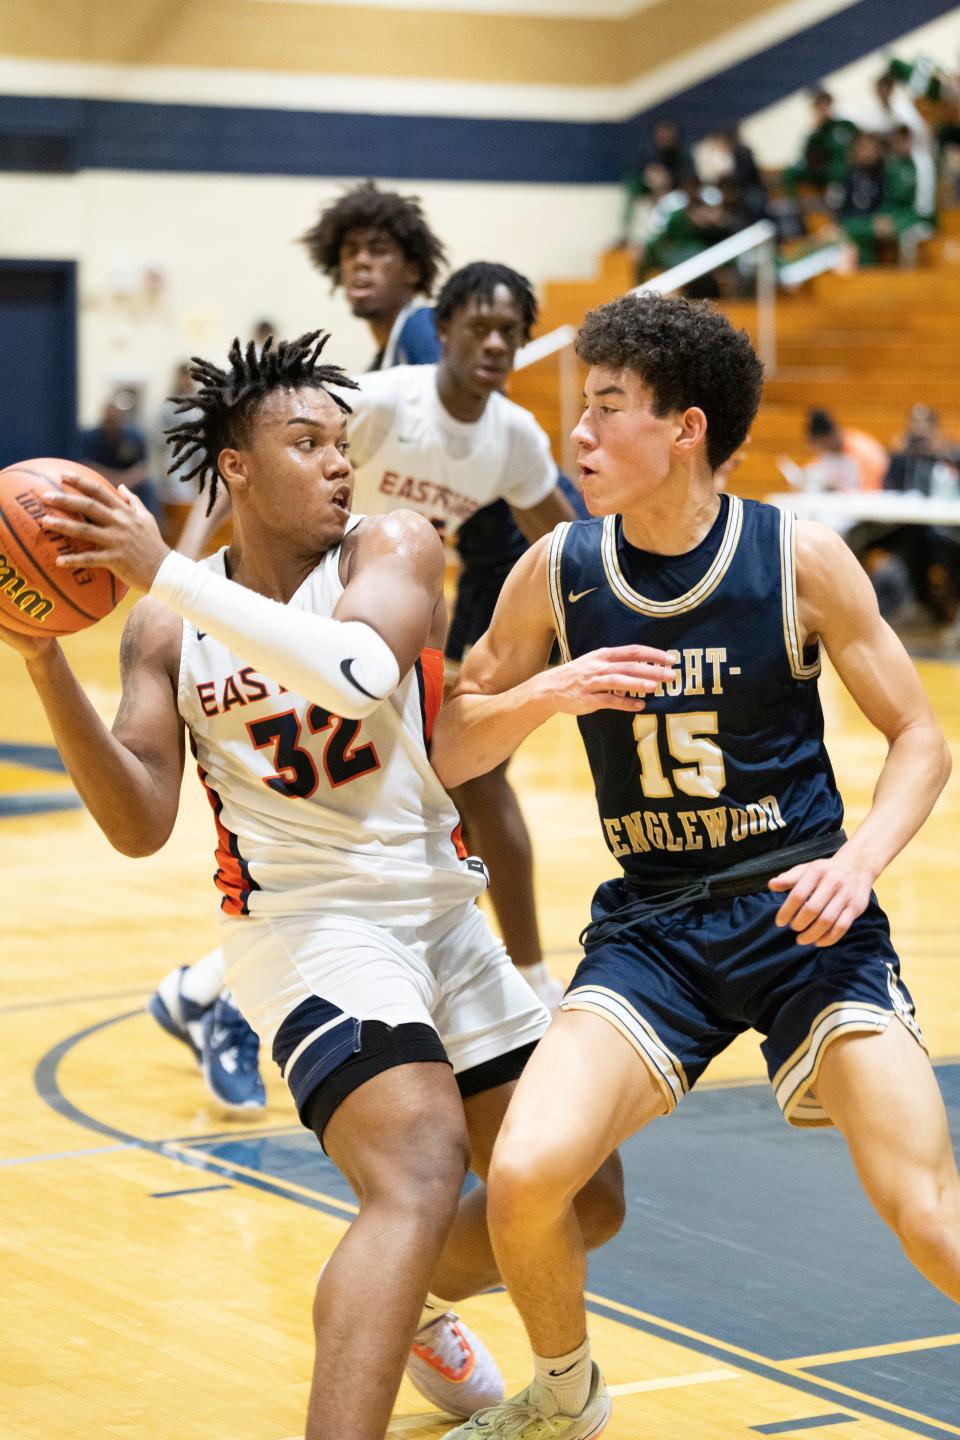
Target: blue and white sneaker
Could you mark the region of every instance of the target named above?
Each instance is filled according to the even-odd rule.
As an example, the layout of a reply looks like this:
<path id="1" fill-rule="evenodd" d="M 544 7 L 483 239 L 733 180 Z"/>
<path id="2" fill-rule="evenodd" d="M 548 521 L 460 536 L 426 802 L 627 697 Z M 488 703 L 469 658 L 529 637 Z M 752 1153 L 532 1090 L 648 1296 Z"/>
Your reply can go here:
<path id="1" fill-rule="evenodd" d="M 162 980 L 147 1004 L 147 1011 L 168 1034 L 185 1044 L 190 1050 L 198 1064 L 202 1064 L 202 1018 L 212 1006 L 203 1006 L 185 996 L 182 991 L 182 979 L 188 967 L 181 966 L 168 973 Z"/>
<path id="2" fill-rule="evenodd" d="M 259 1070 L 259 1038 L 241 1014 L 227 993 L 223 993 L 203 1015 L 201 1057 L 204 1080 L 211 1095 L 227 1110 L 248 1112 L 263 1110 L 266 1105 L 266 1092 Z"/>

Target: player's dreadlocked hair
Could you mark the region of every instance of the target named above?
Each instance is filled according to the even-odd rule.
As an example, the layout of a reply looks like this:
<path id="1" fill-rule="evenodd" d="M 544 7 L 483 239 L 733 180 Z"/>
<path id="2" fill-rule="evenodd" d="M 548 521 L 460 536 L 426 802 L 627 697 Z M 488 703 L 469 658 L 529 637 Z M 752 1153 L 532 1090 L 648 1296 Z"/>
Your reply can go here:
<path id="1" fill-rule="evenodd" d="M 416 292 L 429 297 L 434 288 L 440 268 L 446 261 L 444 248 L 428 226 L 417 198 L 379 190 L 373 181 L 367 181 L 343 194 L 336 202 L 321 212 L 318 222 L 301 237 L 314 266 L 331 279 L 335 288 L 340 280 L 340 249 L 347 231 L 373 227 L 387 233 L 401 249 L 406 259 L 417 266 L 419 277 Z"/>
<path id="2" fill-rule="evenodd" d="M 510 291 L 520 310 L 524 327 L 523 340 L 528 340 L 538 315 L 538 304 L 529 280 L 521 274 L 501 264 L 486 262 L 474 262 L 465 266 L 449 277 L 438 296 L 435 308 L 435 320 L 438 325 L 449 321 L 453 314 L 473 299 L 479 299 L 489 305 L 493 302 L 495 288 L 501 284 Z"/>
<path id="3" fill-rule="evenodd" d="M 201 494 L 209 479 L 208 515 L 212 509 L 220 476 L 217 457 L 224 448 L 238 448 L 248 443 L 253 418 L 265 398 L 276 390 L 322 389 L 346 415 L 352 412 L 350 406 L 327 386 L 356 389 L 358 384 L 338 366 L 317 364 L 330 335 L 317 329 L 291 341 L 280 341 L 275 349 L 271 335 L 259 353 L 253 340 L 243 348 L 236 337 L 228 354 L 229 368 L 225 370 L 199 357 L 191 357 L 190 373 L 200 388 L 196 394 L 170 397 L 179 412 L 201 412 L 192 419 L 184 420 L 167 431 L 172 451 L 170 473 L 195 460 L 197 464 L 178 477 L 186 482 L 198 477 Z"/>

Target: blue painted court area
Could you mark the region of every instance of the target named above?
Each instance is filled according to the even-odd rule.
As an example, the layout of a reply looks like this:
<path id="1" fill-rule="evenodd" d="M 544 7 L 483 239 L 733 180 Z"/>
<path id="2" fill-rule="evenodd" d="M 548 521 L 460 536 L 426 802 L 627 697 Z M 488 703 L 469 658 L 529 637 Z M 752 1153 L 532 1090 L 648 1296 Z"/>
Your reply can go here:
<path id="1" fill-rule="evenodd" d="M 0 741 L 0 763 L 23 772 L 23 785 L 16 784 L 12 790 L 0 790 L 0 819 L 42 814 L 79 808 L 82 803 L 74 791 L 61 788 L 37 791 L 25 787 L 36 783 L 36 776 L 27 772 L 46 772 L 60 776 L 67 772 L 56 748 L 52 746 Z"/>
<path id="2" fill-rule="evenodd" d="M 759 1085 L 694 1092 L 673 1116 L 658 1121 L 623 1147 L 629 1217 L 621 1235 L 590 1261 L 589 1290 L 594 1294 L 774 1361 L 889 1345 L 960 1332 L 960 1312 L 913 1271 L 892 1235 L 863 1198 L 843 1140 L 832 1130 L 797 1132 L 786 1125 L 767 1086 Z M 935 1428 L 900 1422 L 925 1434 L 937 1434 L 936 1422 L 960 1424 L 960 1346 L 956 1345 L 818 1366 L 805 1372 L 811 1381 L 828 1380 L 927 1416 Z M 190 1149 L 344 1201 L 354 1201 L 348 1186 L 306 1132 L 192 1144 Z M 954 1145 L 960 1151 L 960 1065 L 942 1065 L 937 1073 L 949 1107 Z"/>
<path id="3" fill-rule="evenodd" d="M 810 1373 L 891 1402 L 921 1410 L 927 1415 L 953 1425 L 960 1423 L 960 1344 L 940 1348 L 815 1367 Z M 905 1395 L 911 1396 L 913 1400 L 904 1400 Z"/>

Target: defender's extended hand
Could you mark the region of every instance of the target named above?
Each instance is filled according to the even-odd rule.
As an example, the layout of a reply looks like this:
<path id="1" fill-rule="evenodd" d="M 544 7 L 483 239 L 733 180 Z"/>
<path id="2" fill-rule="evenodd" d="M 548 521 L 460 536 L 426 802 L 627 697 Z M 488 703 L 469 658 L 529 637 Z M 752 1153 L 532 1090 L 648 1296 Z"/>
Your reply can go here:
<path id="1" fill-rule="evenodd" d="M 613 709 L 632 712 L 642 711 L 645 705 L 644 696 L 653 692 L 659 684 L 674 679 L 673 662 L 665 652 L 647 646 L 630 645 L 597 649 L 545 673 L 543 683 L 557 712 L 579 715 L 586 714 L 602 709 Z"/>
<path id="2" fill-rule="evenodd" d="M 873 880 L 869 872 L 851 858 L 845 858 L 842 850 L 833 856 L 798 865 L 769 880 L 769 890 L 789 892 L 774 918 L 778 926 L 789 926 L 797 933 L 797 943 L 825 948 L 837 943 L 869 903 Z"/>
<path id="3" fill-rule="evenodd" d="M 65 536 L 80 544 L 80 549 L 60 555 L 56 563 L 63 568 L 106 567 L 128 586 L 148 592 L 159 567 L 169 550 L 161 537 L 155 521 L 141 501 L 124 486 L 114 490 L 65 470 L 61 478 L 70 483 L 72 489 L 46 493 L 41 499 L 51 508 L 41 521 L 43 528 L 51 533 Z"/>

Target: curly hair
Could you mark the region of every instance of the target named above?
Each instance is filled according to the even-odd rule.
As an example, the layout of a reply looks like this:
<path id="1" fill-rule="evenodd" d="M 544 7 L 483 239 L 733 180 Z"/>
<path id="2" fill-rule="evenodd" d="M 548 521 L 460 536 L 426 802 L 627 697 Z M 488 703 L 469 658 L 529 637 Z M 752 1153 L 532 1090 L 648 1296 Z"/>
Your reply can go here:
<path id="1" fill-rule="evenodd" d="M 509 290 L 520 310 L 523 323 L 523 340 L 529 340 L 530 332 L 538 317 L 538 306 L 531 284 L 525 276 L 501 264 L 489 262 L 474 262 L 463 267 L 448 278 L 437 298 L 435 309 L 435 320 L 438 325 L 448 322 L 454 313 L 473 299 L 479 299 L 488 304 L 492 303 L 496 286 L 502 285 Z"/>
<path id="2" fill-rule="evenodd" d="M 186 482 L 199 477 L 199 489 L 202 494 L 209 479 L 208 515 L 212 510 L 220 475 L 218 458 L 222 449 L 244 446 L 248 442 L 256 413 L 267 396 L 277 390 L 322 389 L 346 415 L 352 408 L 327 386 L 355 389 L 360 387 L 338 366 L 317 364 L 330 334 L 315 329 L 292 341 L 282 341 L 274 348 L 272 335 L 259 352 L 251 339 L 244 348 L 236 337 L 228 354 L 229 368 L 225 370 L 208 361 L 193 356 L 188 369 L 199 388 L 196 394 L 167 397 L 176 403 L 177 413 L 191 412 L 191 417 L 166 430 L 171 443 L 170 474 L 192 460 L 198 463 L 178 477 Z"/>
<path id="3" fill-rule="evenodd" d="M 321 212 L 316 224 L 301 237 L 313 265 L 332 280 L 334 287 L 340 282 L 340 252 L 345 235 L 351 230 L 373 227 L 388 234 L 401 249 L 406 259 L 417 266 L 419 278 L 416 293 L 428 296 L 432 293 L 441 267 L 446 263 L 444 247 L 430 229 L 417 198 L 380 190 L 371 179 L 344 193 L 338 200 Z"/>
<path id="4" fill-rule="evenodd" d="M 707 461 L 714 472 L 744 443 L 759 405 L 764 369 L 745 332 L 735 330 L 725 316 L 708 304 L 647 292 L 627 295 L 588 313 L 574 343 L 578 357 L 586 364 L 634 371 L 653 396 L 653 413 L 659 417 L 695 406 L 704 412 L 707 422 Z"/>

